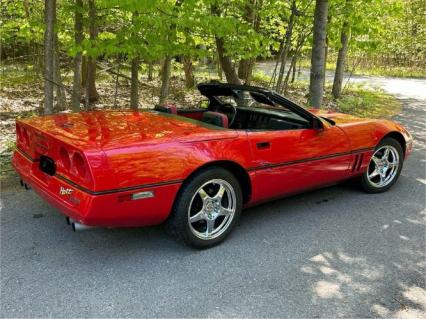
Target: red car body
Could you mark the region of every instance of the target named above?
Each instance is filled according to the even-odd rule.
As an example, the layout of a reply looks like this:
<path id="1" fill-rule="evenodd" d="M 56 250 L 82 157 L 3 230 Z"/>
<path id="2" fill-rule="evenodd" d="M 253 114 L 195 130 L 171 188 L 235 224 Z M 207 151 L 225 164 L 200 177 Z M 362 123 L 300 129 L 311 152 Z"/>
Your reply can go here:
<path id="1" fill-rule="evenodd" d="M 245 207 L 269 200 L 332 184 L 360 175 L 365 171 L 376 145 L 386 136 L 392 136 L 403 144 L 405 158 L 411 151 L 411 136 L 400 124 L 386 120 L 372 120 L 336 113 L 323 114 L 312 110 L 312 116 L 322 122 L 321 128 L 310 128 L 281 131 L 253 131 L 223 128 L 205 124 L 197 120 L 202 111 L 181 111 L 177 116 L 153 111 L 93 111 L 70 114 L 60 114 L 16 121 L 17 147 L 13 157 L 13 165 L 25 183 L 30 186 L 43 198 L 73 220 L 86 225 L 112 227 L 128 227 L 160 224 L 168 218 L 182 185 L 192 174 L 209 165 L 223 166 L 231 171 L 239 180 L 243 190 Z M 54 159 L 55 172 L 50 173 L 42 170 L 40 162 L 43 158 Z M 321 118 L 321 114 L 334 121 L 335 125 Z"/>

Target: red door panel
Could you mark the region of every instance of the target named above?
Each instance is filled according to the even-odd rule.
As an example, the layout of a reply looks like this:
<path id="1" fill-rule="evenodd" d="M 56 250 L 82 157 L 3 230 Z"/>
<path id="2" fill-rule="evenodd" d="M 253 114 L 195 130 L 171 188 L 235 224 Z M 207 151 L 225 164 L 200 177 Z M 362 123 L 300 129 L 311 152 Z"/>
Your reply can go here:
<path id="1" fill-rule="evenodd" d="M 351 158 L 349 141 L 342 130 L 334 126 L 328 126 L 321 130 L 307 129 L 280 131 L 249 132 L 248 136 L 253 158 L 253 169 L 255 173 L 254 201 L 260 201 L 298 192 L 303 190 L 333 183 L 348 176 Z"/>

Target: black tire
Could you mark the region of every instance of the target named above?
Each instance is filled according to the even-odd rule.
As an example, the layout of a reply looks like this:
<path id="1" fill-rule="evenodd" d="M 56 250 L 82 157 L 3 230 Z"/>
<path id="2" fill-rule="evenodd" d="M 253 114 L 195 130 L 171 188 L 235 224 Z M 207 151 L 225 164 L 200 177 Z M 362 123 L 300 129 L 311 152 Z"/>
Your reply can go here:
<path id="1" fill-rule="evenodd" d="M 373 154 L 374 154 L 379 150 L 385 146 L 391 146 L 397 151 L 399 158 L 398 166 L 395 175 L 391 181 L 383 187 L 379 187 L 375 185 L 369 180 L 368 175 L 372 164 L 370 159 L 369 165 L 364 173 L 361 178 L 361 186 L 364 191 L 368 193 L 379 193 L 384 192 L 388 190 L 395 184 L 398 179 L 400 174 L 403 167 L 404 155 L 402 147 L 400 143 L 396 140 L 392 138 L 385 138 L 377 145 Z"/>
<path id="2" fill-rule="evenodd" d="M 199 172 L 185 181 L 180 190 L 175 201 L 172 212 L 166 223 L 166 229 L 171 236 L 180 241 L 182 241 L 188 245 L 197 248 L 207 248 L 212 247 L 220 243 L 227 237 L 234 227 L 238 220 L 242 210 L 242 192 L 240 184 L 233 174 L 227 170 L 220 167 L 212 166 Z M 232 188 L 235 194 L 235 212 L 232 219 L 227 226 L 219 236 L 211 239 L 201 239 L 194 234 L 189 222 L 189 211 L 192 200 L 196 195 L 200 187 L 214 179 L 218 179 L 226 181 Z"/>

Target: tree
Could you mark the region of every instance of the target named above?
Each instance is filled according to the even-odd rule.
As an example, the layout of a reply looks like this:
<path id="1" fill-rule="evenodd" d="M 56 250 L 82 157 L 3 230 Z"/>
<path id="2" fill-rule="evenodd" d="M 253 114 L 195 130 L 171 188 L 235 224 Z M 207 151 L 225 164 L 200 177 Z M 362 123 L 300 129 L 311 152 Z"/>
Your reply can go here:
<path id="1" fill-rule="evenodd" d="M 345 62 L 348 49 L 349 37 L 349 24 L 346 20 L 342 25 L 341 40 L 341 46 L 338 52 L 338 57 L 336 63 L 335 73 L 334 77 L 332 90 L 332 94 L 334 98 L 339 98 L 341 94 L 343 78 L 343 75 L 345 67 Z"/>
<path id="2" fill-rule="evenodd" d="M 140 63 L 140 58 L 138 54 L 135 54 L 131 61 L 131 97 L 130 104 L 131 108 L 137 110 L 139 105 L 139 82 L 138 75 Z M 136 25 L 137 21 L 138 14 L 136 10 L 133 14 L 132 19 L 132 23 Z M 133 35 L 136 36 L 136 34 Z"/>
<path id="3" fill-rule="evenodd" d="M 228 83 L 237 84 L 242 84 L 237 74 L 233 63 L 231 57 L 227 54 L 223 37 L 219 35 L 215 34 L 215 38 L 217 51 L 220 65 L 224 73 Z M 211 11 L 213 15 L 219 17 L 221 13 L 219 7 L 216 3 L 211 5 Z"/>
<path id="4" fill-rule="evenodd" d="M 259 32 L 260 27 L 261 19 L 259 12 L 263 4 L 263 0 L 258 1 L 254 0 L 249 0 L 245 6 L 245 12 L 243 18 L 250 26 L 252 26 L 255 32 Z M 245 84 L 249 84 L 251 79 L 252 71 L 256 60 L 252 57 L 250 58 L 243 58 L 239 61 L 238 70 L 238 77 L 243 80 Z"/>
<path id="5" fill-rule="evenodd" d="M 65 110 L 66 106 L 66 99 L 65 92 L 62 80 L 60 62 L 60 53 L 57 33 L 55 34 L 54 43 L 54 77 L 53 81 L 55 86 L 56 86 L 56 110 L 61 111 Z"/>
<path id="6" fill-rule="evenodd" d="M 86 70 L 85 93 L 85 105 L 86 109 L 90 109 L 92 102 L 96 102 L 99 98 L 99 95 L 96 88 L 96 48 L 89 53 L 87 60 Z M 89 8 L 89 35 L 92 46 L 97 38 L 98 31 L 96 23 L 97 23 L 97 16 L 95 0 L 88 0 Z"/>
<path id="7" fill-rule="evenodd" d="M 159 104 L 162 105 L 166 102 L 169 93 L 169 89 L 171 70 L 171 64 L 172 60 L 170 56 L 166 56 L 165 60 L 164 58 L 161 74 L 161 84 L 162 82 L 160 93 L 160 97 Z"/>
<path id="8" fill-rule="evenodd" d="M 296 1 L 292 0 L 291 8 L 291 12 L 286 32 L 285 36 L 279 57 L 279 62 L 281 63 L 277 81 L 275 89 L 278 93 L 282 91 L 283 84 L 283 80 L 288 53 L 290 49 L 293 30 L 294 22 L 297 12 Z"/>
<path id="9" fill-rule="evenodd" d="M 182 60 L 185 76 L 185 84 L 186 88 L 193 88 L 195 85 L 195 80 L 193 72 L 193 66 L 191 58 L 187 55 L 183 55 L 185 56 L 182 56 Z"/>
<path id="10" fill-rule="evenodd" d="M 216 36 L 216 45 L 220 64 L 228 83 L 237 84 L 241 84 L 241 82 L 235 70 L 235 68 L 231 58 L 227 55 L 224 44 L 224 41 L 222 37 L 218 36 Z"/>
<path id="11" fill-rule="evenodd" d="M 44 91 L 45 95 L 44 108 L 44 114 L 53 114 L 53 95 L 54 85 L 53 81 L 55 72 L 54 68 L 55 64 L 54 62 L 55 46 L 55 29 L 54 31 L 56 20 L 56 0 L 45 0 L 45 23 L 44 46 L 44 66 L 45 70 L 44 74 L 45 80 Z"/>
<path id="12" fill-rule="evenodd" d="M 313 41 L 311 59 L 310 84 L 309 87 L 309 104 L 318 109 L 322 104 L 324 87 L 324 77 L 325 51 L 327 28 L 328 6 L 328 0 L 316 0 L 316 3 L 314 16 L 313 37 Z"/>
<path id="13" fill-rule="evenodd" d="M 74 17 L 74 33 L 75 45 L 77 48 L 77 52 L 76 52 L 73 60 L 74 64 L 73 87 L 71 102 L 72 111 L 76 112 L 80 110 L 81 90 L 82 81 L 81 76 L 82 54 L 81 47 L 84 36 L 83 33 L 83 0 L 75 0 Z"/>

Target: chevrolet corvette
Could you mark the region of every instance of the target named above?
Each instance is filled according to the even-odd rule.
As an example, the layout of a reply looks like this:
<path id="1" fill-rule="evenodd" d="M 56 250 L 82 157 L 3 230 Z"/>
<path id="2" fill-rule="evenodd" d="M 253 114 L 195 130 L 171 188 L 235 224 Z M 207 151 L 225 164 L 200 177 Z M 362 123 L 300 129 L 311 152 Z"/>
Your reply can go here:
<path id="1" fill-rule="evenodd" d="M 151 110 L 131 111 L 94 111 L 43 116 L 16 121 L 17 145 L 12 162 L 25 188 L 32 188 L 44 199 L 64 214 L 74 230 L 96 227 L 137 227 L 164 223 L 168 231 L 176 238 L 194 247 L 202 248 L 214 246 L 224 240 L 233 229 L 243 209 L 256 204 L 351 179 L 368 193 L 384 192 L 394 185 L 412 148 L 412 136 L 398 123 L 388 120 L 365 119 L 339 113 L 305 109 L 273 91 L 257 87 L 216 83 L 205 83 L 197 86 L 204 98 L 195 109 L 177 109 L 174 105 L 158 106 Z"/>

